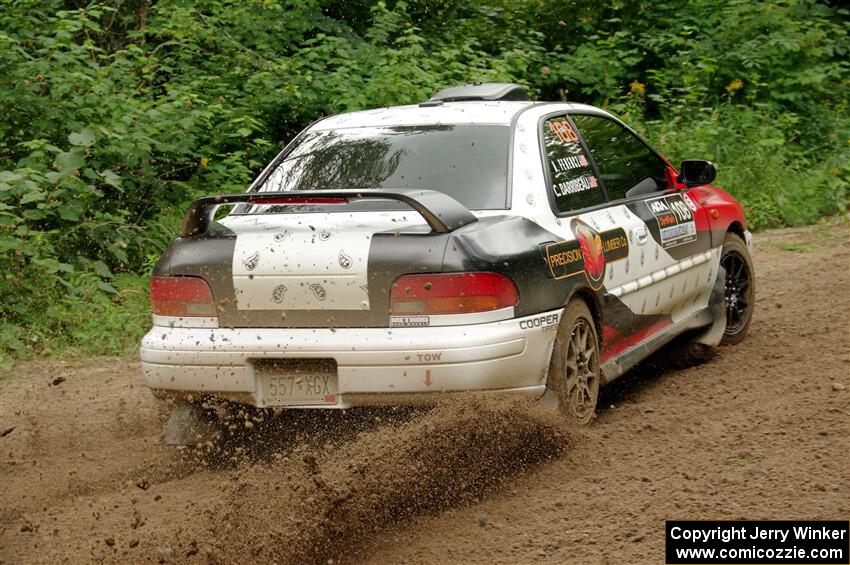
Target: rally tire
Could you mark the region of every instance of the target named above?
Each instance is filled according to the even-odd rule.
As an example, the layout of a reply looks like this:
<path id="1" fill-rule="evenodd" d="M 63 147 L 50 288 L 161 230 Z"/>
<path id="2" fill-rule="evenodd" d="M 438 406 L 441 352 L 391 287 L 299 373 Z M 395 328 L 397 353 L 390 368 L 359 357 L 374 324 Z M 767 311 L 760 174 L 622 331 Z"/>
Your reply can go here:
<path id="1" fill-rule="evenodd" d="M 599 362 L 600 346 L 594 318 L 585 302 L 578 297 L 569 302 L 564 311 L 555 340 L 547 378 L 547 386 L 555 396 L 559 410 L 571 425 L 582 426 L 589 424 L 595 415 L 601 381 Z"/>
<path id="2" fill-rule="evenodd" d="M 720 263 L 725 270 L 724 299 L 726 310 L 727 323 L 721 343 L 732 345 L 739 343 L 745 338 L 751 325 L 753 312 L 755 304 L 755 280 L 753 263 L 747 246 L 741 237 L 734 233 L 726 233 L 722 249 Z"/>

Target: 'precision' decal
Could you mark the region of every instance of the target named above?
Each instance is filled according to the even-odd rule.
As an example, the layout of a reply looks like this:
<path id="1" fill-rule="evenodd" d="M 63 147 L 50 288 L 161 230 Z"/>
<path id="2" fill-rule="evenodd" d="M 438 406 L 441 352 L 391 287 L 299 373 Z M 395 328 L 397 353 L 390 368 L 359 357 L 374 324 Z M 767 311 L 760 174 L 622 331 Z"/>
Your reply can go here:
<path id="1" fill-rule="evenodd" d="M 602 286 L 606 264 L 627 258 L 629 245 L 625 232 L 622 227 L 598 232 L 591 226 L 577 219 L 572 219 L 571 227 L 576 239 L 546 244 L 542 251 L 546 260 L 549 276 L 557 280 L 584 273 L 593 290 L 598 290 Z"/>

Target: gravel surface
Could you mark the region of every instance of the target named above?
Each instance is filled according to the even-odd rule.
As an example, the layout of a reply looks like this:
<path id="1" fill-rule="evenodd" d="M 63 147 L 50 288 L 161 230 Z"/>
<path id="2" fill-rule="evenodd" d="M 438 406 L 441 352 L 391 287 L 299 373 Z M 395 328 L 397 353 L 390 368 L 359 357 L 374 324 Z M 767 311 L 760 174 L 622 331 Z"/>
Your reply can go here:
<path id="1" fill-rule="evenodd" d="M 749 337 L 737 347 L 723 347 L 712 361 L 685 369 L 673 353 L 663 352 L 604 390 L 600 413 L 589 429 L 571 430 L 539 405 L 508 399 L 470 398 L 446 403 L 431 410 L 382 410 L 341 413 L 288 413 L 260 420 L 254 412 L 239 416 L 241 442 L 202 450 L 175 449 L 160 445 L 160 431 L 168 407 L 157 404 L 141 383 L 139 363 L 131 359 L 46 360 L 22 363 L 0 377 L 0 563 L 419 563 L 662 563 L 665 519 L 848 519 L 850 508 L 850 225 L 843 218 L 826 225 L 760 233 L 756 245 L 757 309 Z"/>

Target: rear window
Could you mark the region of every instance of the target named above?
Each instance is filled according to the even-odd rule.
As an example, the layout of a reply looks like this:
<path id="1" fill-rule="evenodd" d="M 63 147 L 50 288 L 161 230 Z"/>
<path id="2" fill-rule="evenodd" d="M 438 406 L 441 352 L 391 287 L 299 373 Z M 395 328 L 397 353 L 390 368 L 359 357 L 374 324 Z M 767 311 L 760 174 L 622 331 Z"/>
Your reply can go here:
<path id="1" fill-rule="evenodd" d="M 509 127 L 493 125 L 424 125 L 418 126 L 375 127 L 350 128 L 309 132 L 289 151 L 259 188 L 260 192 L 313 191 L 340 189 L 388 189 L 403 188 L 436 190 L 450 195 L 471 210 L 506 209 L 509 138 Z M 295 206 L 251 206 L 249 213 L 323 210 L 327 207 L 313 205 Z M 395 209 L 397 204 L 383 201 L 359 201 L 347 209 Z"/>

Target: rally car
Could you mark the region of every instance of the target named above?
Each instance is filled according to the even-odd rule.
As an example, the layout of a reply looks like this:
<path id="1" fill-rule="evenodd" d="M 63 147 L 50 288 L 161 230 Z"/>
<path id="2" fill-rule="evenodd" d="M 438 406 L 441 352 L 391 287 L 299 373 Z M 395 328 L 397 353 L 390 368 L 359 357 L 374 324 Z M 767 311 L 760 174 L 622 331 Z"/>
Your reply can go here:
<path id="1" fill-rule="evenodd" d="M 193 401 L 212 396 L 258 407 L 339 408 L 431 402 L 448 392 L 487 391 L 554 398 L 568 418 L 581 425 L 593 417 L 600 388 L 679 335 L 710 347 L 742 340 L 750 326 L 755 292 L 750 235 L 739 202 L 711 184 L 717 173 L 709 161 L 685 160 L 677 170 L 624 123 L 604 110 L 589 105 L 530 101 L 521 87 L 509 84 L 477 84 L 446 89 L 421 104 L 341 114 L 316 121 L 290 142 L 243 194 L 204 197 L 190 206 L 180 233 L 157 264 L 151 283 L 153 326 L 140 345 L 145 382 L 158 396 Z M 216 207 L 232 205 L 228 214 L 216 221 Z"/>

